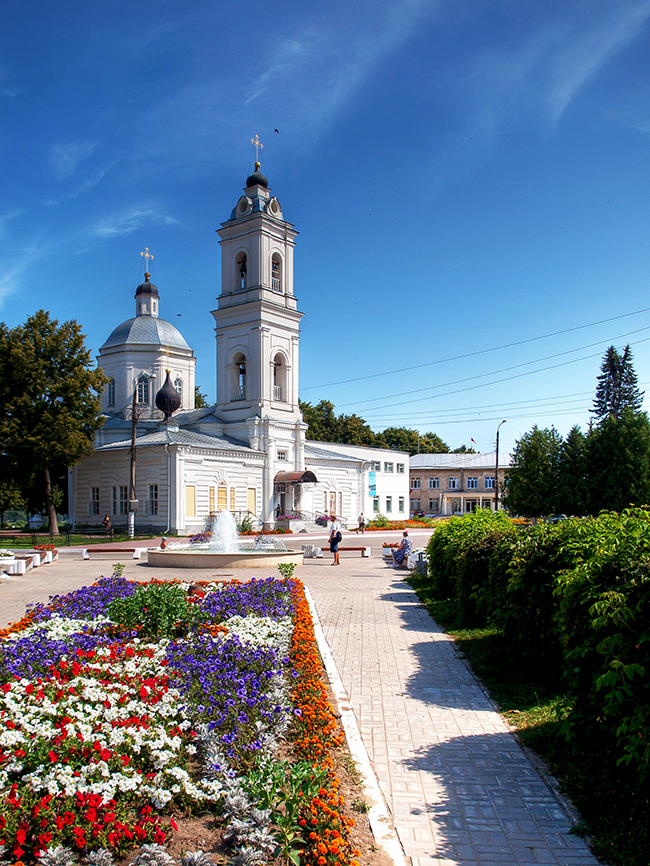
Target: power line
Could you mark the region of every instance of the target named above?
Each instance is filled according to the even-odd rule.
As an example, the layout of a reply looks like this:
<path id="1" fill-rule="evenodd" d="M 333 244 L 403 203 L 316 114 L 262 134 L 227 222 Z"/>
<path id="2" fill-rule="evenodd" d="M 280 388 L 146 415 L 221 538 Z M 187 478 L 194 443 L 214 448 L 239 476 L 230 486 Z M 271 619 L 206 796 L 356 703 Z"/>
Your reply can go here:
<path id="1" fill-rule="evenodd" d="M 486 377 L 496 375 L 523 367 L 560 357 L 597 346 L 602 346 L 603 340 L 594 343 L 556 353 L 526 362 L 510 366 L 486 373 L 427 387 L 397 393 L 341 405 L 343 407 L 353 405 L 358 406 L 370 403 L 375 403 L 382 400 L 405 396 L 416 393 L 421 393 Z M 650 326 L 645 327 L 611 338 L 610 342 L 650 330 Z M 574 363 L 595 356 L 589 355 L 555 366 L 563 366 L 569 363 Z M 542 370 L 527 371 L 524 375 L 529 375 Z M 505 379 L 496 381 L 507 381 L 511 378 L 518 377 L 508 377 Z M 639 344 L 648 340 L 639 340 Z M 553 366 L 541 369 L 553 369 Z M 442 395 L 430 395 L 437 397 Z M 496 384 L 492 382 L 486 384 Z"/>
<path id="2" fill-rule="evenodd" d="M 640 310 L 608 318 L 594 322 L 522 340 L 461 355 L 440 359 L 422 364 L 367 375 L 318 385 L 301 388 L 301 392 L 350 383 L 411 371 L 441 364 L 465 359 L 492 352 L 515 347 L 588 328 L 644 313 L 650 312 L 650 308 L 645 308 Z"/>

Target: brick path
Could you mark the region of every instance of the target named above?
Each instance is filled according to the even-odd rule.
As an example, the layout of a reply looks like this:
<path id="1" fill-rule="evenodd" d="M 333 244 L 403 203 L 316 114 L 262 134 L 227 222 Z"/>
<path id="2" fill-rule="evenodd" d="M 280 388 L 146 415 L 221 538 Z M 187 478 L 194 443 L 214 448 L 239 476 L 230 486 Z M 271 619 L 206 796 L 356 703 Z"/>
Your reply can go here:
<path id="1" fill-rule="evenodd" d="M 590 866 L 597 863 L 582 839 L 568 834 L 572 822 L 568 812 L 523 751 L 448 638 L 440 631 L 399 573 L 385 566 L 379 554 L 381 537 L 366 535 L 365 540 L 373 545 L 373 558 L 363 560 L 356 554 L 341 554 L 341 567 L 331 567 L 328 553 L 323 560 L 308 560 L 297 574 L 311 590 L 325 634 L 407 858 L 416 866 L 477 866 L 551 864 Z M 28 601 L 45 600 L 50 594 L 67 592 L 110 572 L 112 557 L 96 557 L 87 562 L 69 560 L 42 567 L 0 585 L 0 624 L 20 618 Z M 224 576 L 212 570 L 149 569 L 144 562 L 126 560 L 125 577 L 147 581 L 151 576 L 196 579 Z M 242 578 L 268 576 L 261 569 L 226 573 Z"/>

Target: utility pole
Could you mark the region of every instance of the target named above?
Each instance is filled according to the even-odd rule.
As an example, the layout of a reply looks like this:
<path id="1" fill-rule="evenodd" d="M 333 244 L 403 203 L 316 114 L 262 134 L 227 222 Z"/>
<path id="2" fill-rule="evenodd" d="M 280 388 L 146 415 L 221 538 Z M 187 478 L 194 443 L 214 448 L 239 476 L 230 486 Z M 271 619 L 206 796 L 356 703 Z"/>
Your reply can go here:
<path id="1" fill-rule="evenodd" d="M 133 392 L 132 408 L 132 432 L 130 456 L 130 477 L 128 507 L 127 522 L 128 520 L 128 537 L 133 539 L 135 532 L 135 513 L 138 507 L 139 503 L 135 496 L 136 466 L 136 444 L 137 422 L 137 383 Z"/>
<path id="2" fill-rule="evenodd" d="M 498 426 L 496 432 L 496 448 L 495 471 L 495 512 L 497 512 L 499 507 L 499 478 L 498 474 L 499 470 L 499 432 L 501 425 L 507 422 L 505 418 Z"/>

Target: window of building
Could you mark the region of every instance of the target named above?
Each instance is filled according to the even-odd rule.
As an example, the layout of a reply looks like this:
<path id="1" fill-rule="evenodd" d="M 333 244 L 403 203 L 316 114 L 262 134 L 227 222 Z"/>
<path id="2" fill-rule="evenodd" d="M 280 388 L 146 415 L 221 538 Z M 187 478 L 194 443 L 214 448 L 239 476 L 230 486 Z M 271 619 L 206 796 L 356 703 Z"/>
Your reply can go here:
<path id="1" fill-rule="evenodd" d="M 231 486 L 230 491 L 230 511 L 234 514 L 236 507 L 236 497 L 235 488 Z"/>
<path id="2" fill-rule="evenodd" d="M 286 461 L 288 458 L 288 452 L 285 450 L 278 450 L 277 453 L 277 460 L 280 461 Z"/>
<path id="3" fill-rule="evenodd" d="M 228 509 L 228 490 L 224 483 L 218 486 L 217 495 L 217 505 L 218 511 L 224 511 Z"/>
<path id="4" fill-rule="evenodd" d="M 484 481 L 484 485 L 486 490 L 491 489 L 495 489 L 495 476 L 485 476 Z"/>
<path id="5" fill-rule="evenodd" d="M 373 512 L 375 513 L 379 513 L 380 507 L 379 498 L 374 496 L 373 501 Z"/>
<path id="6" fill-rule="evenodd" d="M 400 496 L 398 502 L 398 509 L 400 513 L 404 513 L 405 500 L 403 496 Z"/>
<path id="7" fill-rule="evenodd" d="M 233 400 L 242 400 L 246 398 L 246 358 L 242 353 L 238 353 L 233 360 L 234 362 L 234 367 Z"/>
<path id="8" fill-rule="evenodd" d="M 440 481 L 439 477 L 429 477 L 428 482 L 429 489 L 438 489 L 440 485 L 439 482 Z"/>
<path id="9" fill-rule="evenodd" d="M 371 464 L 370 471 L 374 471 L 376 472 L 381 471 L 381 464 L 380 462 L 372 461 Z"/>
<path id="10" fill-rule="evenodd" d="M 405 469 L 405 465 L 403 464 L 400 463 L 396 464 L 396 472 L 399 473 L 404 474 Z"/>
<path id="11" fill-rule="evenodd" d="M 466 477 L 466 483 L 467 489 L 477 489 L 478 487 L 478 477 Z"/>
<path id="12" fill-rule="evenodd" d="M 421 479 L 419 478 L 412 478 L 411 481 L 411 488 L 414 489 L 420 489 L 421 487 Z"/>
<path id="13" fill-rule="evenodd" d="M 158 515 L 158 484 L 148 485 L 148 490 L 147 513 L 150 515 Z"/>
<path id="14" fill-rule="evenodd" d="M 137 388 L 137 404 L 149 404 L 150 400 L 150 384 L 149 380 L 146 376 L 142 376 L 138 379 Z"/>
<path id="15" fill-rule="evenodd" d="M 216 504 L 215 487 L 210 485 L 209 490 L 209 510 L 210 514 L 215 514 Z"/>
<path id="16" fill-rule="evenodd" d="M 392 496 L 387 496 L 386 499 L 386 513 L 391 513 L 392 511 Z"/>
<path id="17" fill-rule="evenodd" d="M 247 273 L 247 257 L 245 252 L 241 252 L 237 254 L 235 266 L 236 273 L 235 276 L 235 290 L 246 289 Z"/>
<path id="18" fill-rule="evenodd" d="M 450 476 L 448 479 L 448 488 L 451 489 L 458 489 L 459 487 L 459 478 L 455 476 Z"/>
<path id="19" fill-rule="evenodd" d="M 385 462 L 384 465 L 384 472 L 391 473 L 393 472 L 394 468 L 394 467 L 393 463 L 389 463 Z"/>
<path id="20" fill-rule="evenodd" d="M 112 511 L 113 515 L 125 515 L 128 511 L 128 491 L 127 486 L 118 486 L 112 488 Z"/>
<path id="21" fill-rule="evenodd" d="M 414 512 L 417 512 L 421 510 L 421 501 L 418 497 L 417 499 L 412 499 L 411 502 L 412 509 L 410 509 Z"/>
<path id="22" fill-rule="evenodd" d="M 429 498 L 428 503 L 428 510 L 430 511 L 434 511 L 436 507 L 436 500 L 431 498 Z"/>
<path id="23" fill-rule="evenodd" d="M 271 286 L 274 291 L 282 291 L 282 261 L 280 256 L 277 252 L 272 255 L 271 266 Z"/>
<path id="24" fill-rule="evenodd" d="M 107 388 L 107 406 L 114 406 L 116 397 L 115 396 L 115 382 L 114 378 L 111 378 L 108 383 Z"/>
<path id="25" fill-rule="evenodd" d="M 89 515 L 99 515 L 100 512 L 99 507 L 99 487 L 90 487 L 90 497 L 88 511 Z"/>
<path id="26" fill-rule="evenodd" d="M 285 401 L 287 393 L 287 369 L 285 359 L 282 354 L 278 353 L 275 357 L 273 363 L 273 399 L 279 401 Z"/>
<path id="27" fill-rule="evenodd" d="M 186 518 L 192 518 L 196 517 L 196 488 L 192 485 L 188 485 L 186 488 Z"/>

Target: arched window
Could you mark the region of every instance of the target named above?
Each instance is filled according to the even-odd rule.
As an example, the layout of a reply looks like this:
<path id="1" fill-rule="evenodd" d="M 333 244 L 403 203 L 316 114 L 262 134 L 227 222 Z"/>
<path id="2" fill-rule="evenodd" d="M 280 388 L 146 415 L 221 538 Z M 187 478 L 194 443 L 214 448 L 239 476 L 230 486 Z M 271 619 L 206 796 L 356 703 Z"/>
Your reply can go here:
<path id="1" fill-rule="evenodd" d="M 149 404 L 150 400 L 150 387 L 149 378 L 142 376 L 138 379 L 137 388 L 137 404 Z"/>
<path id="2" fill-rule="evenodd" d="M 179 378 L 174 379 L 174 387 L 177 392 L 181 398 L 181 402 L 182 401 L 183 395 L 183 385 L 182 381 L 179 376 Z"/>
<path id="3" fill-rule="evenodd" d="M 107 406 L 115 406 L 115 382 L 114 378 L 111 378 L 108 383 L 107 388 Z"/>
<path id="4" fill-rule="evenodd" d="M 234 364 L 234 377 L 233 400 L 242 400 L 246 398 L 246 358 L 242 353 L 238 353 L 233 360 Z"/>
<path id="5" fill-rule="evenodd" d="M 236 257 L 236 265 L 235 284 L 236 290 L 245 289 L 247 284 L 247 257 L 245 252 L 239 252 Z"/>
<path id="6" fill-rule="evenodd" d="M 277 253 L 273 253 L 271 261 L 271 285 L 273 290 L 278 291 L 282 291 L 282 261 L 280 255 Z"/>
<path id="7" fill-rule="evenodd" d="M 286 374 L 287 370 L 285 360 L 282 354 L 278 353 L 274 358 L 273 367 L 273 399 L 279 401 L 286 401 L 287 397 L 286 390 Z"/>

